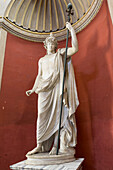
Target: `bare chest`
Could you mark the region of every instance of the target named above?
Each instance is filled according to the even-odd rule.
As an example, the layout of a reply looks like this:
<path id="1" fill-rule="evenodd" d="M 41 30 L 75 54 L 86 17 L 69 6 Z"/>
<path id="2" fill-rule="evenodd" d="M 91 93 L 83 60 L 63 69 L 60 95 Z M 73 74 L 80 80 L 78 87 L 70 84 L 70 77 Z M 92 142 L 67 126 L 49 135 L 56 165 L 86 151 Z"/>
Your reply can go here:
<path id="1" fill-rule="evenodd" d="M 53 73 L 56 67 L 55 56 L 55 55 L 52 56 L 48 57 L 50 56 L 43 58 L 42 65 L 42 74 L 44 75 L 48 75 L 52 73 L 52 71 Z"/>

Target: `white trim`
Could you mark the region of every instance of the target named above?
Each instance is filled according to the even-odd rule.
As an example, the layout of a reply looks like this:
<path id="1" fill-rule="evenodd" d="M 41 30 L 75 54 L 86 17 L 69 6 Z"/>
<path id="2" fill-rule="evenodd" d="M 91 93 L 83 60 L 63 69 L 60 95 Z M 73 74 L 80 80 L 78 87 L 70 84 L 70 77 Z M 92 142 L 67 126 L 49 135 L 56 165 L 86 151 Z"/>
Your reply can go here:
<path id="1" fill-rule="evenodd" d="M 1 88 L 2 76 L 3 70 L 4 60 L 5 52 L 6 42 L 7 36 L 7 32 L 1 28 L 0 29 L 0 90 Z"/>
<path id="2" fill-rule="evenodd" d="M 107 0 L 110 13 L 112 22 L 113 25 L 113 0 Z"/>
<path id="3" fill-rule="evenodd" d="M 2 18 L 5 14 L 5 12 L 11 0 L 0 0 L 0 15 Z"/>

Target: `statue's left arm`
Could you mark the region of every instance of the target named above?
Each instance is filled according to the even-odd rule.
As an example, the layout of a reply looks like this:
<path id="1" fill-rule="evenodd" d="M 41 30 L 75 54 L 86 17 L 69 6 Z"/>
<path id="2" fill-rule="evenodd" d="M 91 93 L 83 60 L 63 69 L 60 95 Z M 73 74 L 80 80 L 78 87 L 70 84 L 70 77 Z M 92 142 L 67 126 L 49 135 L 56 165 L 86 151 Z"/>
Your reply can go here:
<path id="1" fill-rule="evenodd" d="M 72 47 L 68 47 L 67 54 L 67 56 L 71 56 L 77 52 L 78 50 L 78 41 L 76 35 L 76 33 L 74 29 L 68 21 L 66 24 L 66 28 L 70 31 L 71 35 L 71 41 Z M 66 49 L 64 48 L 61 49 L 61 54 L 63 55 L 64 54 Z"/>
<path id="2" fill-rule="evenodd" d="M 42 73 L 41 66 L 41 60 L 40 58 L 38 65 L 39 63 L 39 68 L 37 78 L 36 76 L 35 82 L 31 90 L 26 91 L 26 95 L 29 96 L 33 93 L 34 93 L 37 87 L 39 82 L 39 78 Z"/>

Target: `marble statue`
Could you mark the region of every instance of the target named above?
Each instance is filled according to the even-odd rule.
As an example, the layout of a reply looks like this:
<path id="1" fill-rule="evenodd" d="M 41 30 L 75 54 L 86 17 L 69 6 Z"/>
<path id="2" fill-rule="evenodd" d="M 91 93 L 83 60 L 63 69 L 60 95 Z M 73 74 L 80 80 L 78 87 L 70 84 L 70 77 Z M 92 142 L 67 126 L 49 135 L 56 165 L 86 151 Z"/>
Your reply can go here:
<path id="1" fill-rule="evenodd" d="M 61 98 L 62 93 L 63 73 L 63 64 L 65 53 L 66 48 L 58 49 L 56 53 L 57 46 L 57 42 L 55 38 L 52 33 L 51 33 L 49 37 L 48 36 L 44 42 L 44 46 L 47 50 L 47 54 L 39 60 L 39 65 L 38 74 L 35 81 L 33 88 L 30 90 L 26 91 L 26 95 L 29 96 L 34 92 L 39 95 L 38 96 L 38 109 L 37 132 L 37 146 L 33 150 L 28 152 L 27 155 L 31 155 L 42 152 L 49 152 L 50 156 L 56 154 L 57 143 L 59 123 L 60 114 Z M 77 131 L 76 127 L 75 114 L 74 114 L 79 103 L 78 99 L 74 72 L 71 60 L 71 56 L 77 52 L 78 50 L 78 43 L 75 31 L 69 22 L 66 23 L 66 28 L 70 30 L 72 41 L 72 47 L 68 47 L 67 54 L 67 60 L 66 73 L 64 91 L 63 107 L 62 116 L 61 126 L 60 141 L 60 147 L 59 152 L 61 153 L 65 153 L 73 151 L 76 144 Z"/>

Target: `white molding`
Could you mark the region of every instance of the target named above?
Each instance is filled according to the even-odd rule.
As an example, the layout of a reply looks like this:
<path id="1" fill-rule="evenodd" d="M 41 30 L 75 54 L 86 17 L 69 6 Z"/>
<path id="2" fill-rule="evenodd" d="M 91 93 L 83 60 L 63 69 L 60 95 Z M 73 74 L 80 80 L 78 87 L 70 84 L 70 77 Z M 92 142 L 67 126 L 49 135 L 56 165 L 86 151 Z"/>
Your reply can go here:
<path id="1" fill-rule="evenodd" d="M 5 14 L 5 12 L 11 0 L 0 0 L 0 17 L 3 17 Z"/>
<path id="2" fill-rule="evenodd" d="M 110 13 L 112 22 L 113 25 L 113 0 L 107 0 Z"/>
<path id="3" fill-rule="evenodd" d="M 5 52 L 6 42 L 7 36 L 7 32 L 1 28 L 0 29 L 0 90 L 1 88 L 2 77 L 3 69 L 4 62 Z"/>

